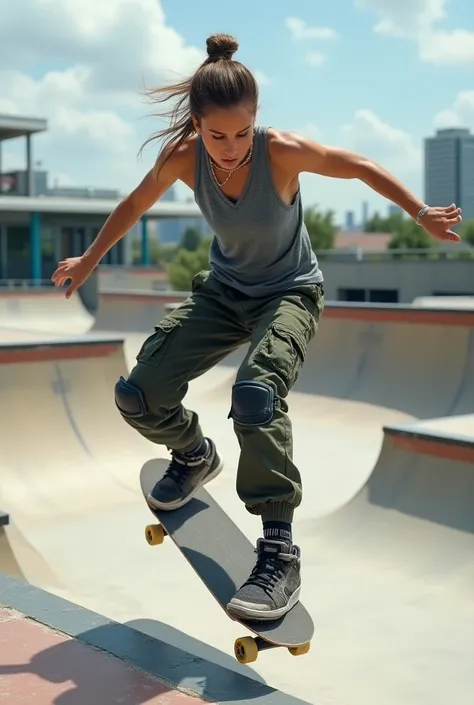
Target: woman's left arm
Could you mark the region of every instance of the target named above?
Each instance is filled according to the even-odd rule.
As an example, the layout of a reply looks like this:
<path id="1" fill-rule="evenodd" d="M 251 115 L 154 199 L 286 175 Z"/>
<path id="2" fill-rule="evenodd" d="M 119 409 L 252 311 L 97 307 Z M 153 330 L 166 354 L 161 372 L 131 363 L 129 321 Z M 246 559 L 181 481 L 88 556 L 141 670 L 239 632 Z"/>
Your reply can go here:
<path id="1" fill-rule="evenodd" d="M 404 184 L 378 163 L 362 155 L 346 150 L 322 145 L 312 140 L 299 135 L 292 135 L 295 139 L 291 148 L 291 162 L 297 173 L 306 172 L 342 179 L 357 179 L 365 183 L 375 191 L 400 207 L 415 220 L 433 237 L 440 240 L 461 241 L 460 236 L 451 229 L 462 221 L 461 209 L 454 204 L 446 207 L 430 207 L 410 192 Z"/>

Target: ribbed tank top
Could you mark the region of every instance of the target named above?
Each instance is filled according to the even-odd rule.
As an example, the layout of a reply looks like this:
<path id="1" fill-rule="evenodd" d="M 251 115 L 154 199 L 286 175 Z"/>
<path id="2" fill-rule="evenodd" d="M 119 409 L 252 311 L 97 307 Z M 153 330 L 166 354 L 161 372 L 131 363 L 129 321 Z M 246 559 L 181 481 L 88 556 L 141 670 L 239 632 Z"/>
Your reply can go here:
<path id="1" fill-rule="evenodd" d="M 252 159 L 247 181 L 239 198 L 235 203 L 225 195 L 216 182 L 212 173 L 207 152 L 199 135 L 197 142 L 195 185 L 195 200 L 213 233 L 210 254 L 211 273 L 218 280 L 252 297 L 271 295 L 306 284 L 322 283 L 323 278 L 316 256 L 312 250 L 309 235 L 303 219 L 303 209 L 300 190 L 289 207 L 283 202 L 275 188 L 270 168 L 267 127 L 257 127 L 254 136 Z"/>

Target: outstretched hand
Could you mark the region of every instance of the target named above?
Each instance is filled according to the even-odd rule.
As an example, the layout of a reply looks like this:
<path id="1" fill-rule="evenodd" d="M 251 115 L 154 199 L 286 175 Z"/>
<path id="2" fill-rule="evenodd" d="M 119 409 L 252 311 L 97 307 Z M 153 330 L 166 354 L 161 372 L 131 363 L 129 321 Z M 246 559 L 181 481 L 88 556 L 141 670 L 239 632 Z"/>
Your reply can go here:
<path id="1" fill-rule="evenodd" d="M 66 298 L 70 298 L 75 291 L 82 285 L 94 269 L 94 264 L 89 262 L 83 257 L 71 257 L 63 260 L 59 263 L 57 268 L 51 278 L 56 287 L 61 287 L 68 281 L 70 282 L 65 293 Z"/>
<path id="2" fill-rule="evenodd" d="M 438 240 L 445 241 L 460 241 L 461 237 L 451 229 L 462 221 L 462 209 L 453 204 L 447 207 L 433 207 L 428 210 L 424 216 L 420 219 L 419 224 L 433 237 Z"/>

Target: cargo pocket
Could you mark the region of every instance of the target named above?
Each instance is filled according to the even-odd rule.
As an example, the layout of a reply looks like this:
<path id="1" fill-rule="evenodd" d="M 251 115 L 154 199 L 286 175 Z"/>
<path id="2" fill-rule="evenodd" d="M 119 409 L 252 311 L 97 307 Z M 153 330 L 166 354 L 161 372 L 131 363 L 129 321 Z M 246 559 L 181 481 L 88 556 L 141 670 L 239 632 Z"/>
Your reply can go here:
<path id="1" fill-rule="evenodd" d="M 257 346 L 249 361 L 252 365 L 252 361 L 261 368 L 270 370 L 277 373 L 283 381 L 288 391 L 296 382 L 305 359 L 311 334 L 309 328 L 301 332 L 285 324 L 273 322 Z"/>
<path id="2" fill-rule="evenodd" d="M 305 308 L 312 318 L 313 335 L 315 333 L 319 321 L 323 314 L 325 306 L 324 289 L 322 284 L 317 284 L 315 285 L 308 285 L 300 290 Z"/>
<path id="3" fill-rule="evenodd" d="M 146 339 L 142 345 L 138 353 L 136 358 L 138 362 L 146 364 L 155 367 L 159 365 L 165 353 L 170 341 L 172 334 L 181 324 L 179 320 L 170 316 L 166 316 L 160 323 L 155 326 L 155 332 Z"/>

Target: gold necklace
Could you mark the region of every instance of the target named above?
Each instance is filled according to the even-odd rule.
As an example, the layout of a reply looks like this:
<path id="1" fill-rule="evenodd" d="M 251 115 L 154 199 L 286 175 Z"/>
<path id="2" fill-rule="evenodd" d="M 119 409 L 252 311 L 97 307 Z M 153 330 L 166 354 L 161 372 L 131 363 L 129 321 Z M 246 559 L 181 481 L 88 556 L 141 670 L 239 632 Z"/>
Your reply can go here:
<path id="1" fill-rule="evenodd" d="M 232 169 L 228 169 L 219 166 L 218 168 L 229 173 L 227 177 L 223 182 L 219 182 L 219 181 L 215 172 L 214 167 L 215 166 L 212 159 L 209 154 L 209 161 L 212 173 L 217 184 L 220 187 L 224 186 L 231 178 L 234 172 L 246 165 L 250 160 L 252 156 L 253 148 L 253 144 L 252 144 L 246 158 L 236 167 Z"/>

